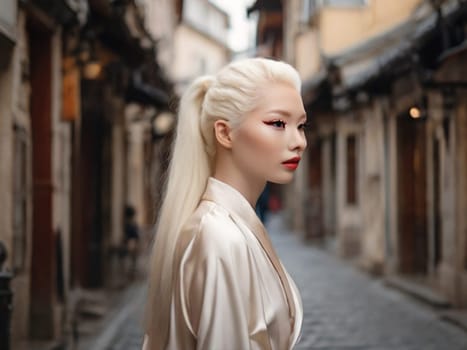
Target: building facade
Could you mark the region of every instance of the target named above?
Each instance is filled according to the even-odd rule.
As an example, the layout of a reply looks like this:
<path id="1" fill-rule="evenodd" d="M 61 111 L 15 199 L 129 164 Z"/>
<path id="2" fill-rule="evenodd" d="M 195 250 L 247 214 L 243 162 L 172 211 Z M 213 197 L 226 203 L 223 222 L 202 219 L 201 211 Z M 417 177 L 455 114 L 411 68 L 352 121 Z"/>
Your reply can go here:
<path id="1" fill-rule="evenodd" d="M 179 16 L 180 20 L 174 35 L 174 59 L 172 67 L 172 76 L 176 84 L 176 90 L 179 95 L 193 79 L 205 74 L 213 74 L 230 61 L 231 57 L 231 51 L 228 45 L 228 40 L 229 18 L 226 12 L 208 0 L 186 0 L 181 3 Z"/>
<path id="2" fill-rule="evenodd" d="M 4 192 L 4 203 L 0 217 L 0 241 L 6 246 L 8 257 L 5 268 L 14 273 L 11 284 L 13 295 L 11 337 L 12 348 L 35 348 L 29 342 L 34 340 L 58 342 L 70 337 L 76 331 L 76 296 L 79 290 L 90 288 L 112 288 L 118 285 L 122 274 L 116 262 L 124 240 L 124 210 L 127 205 L 135 203 L 139 212 L 145 213 L 145 181 L 149 172 L 145 157 L 156 133 L 152 126 L 161 122 L 158 118 L 162 110 L 167 110 L 172 87 L 166 75 L 158 64 L 155 40 L 147 31 L 141 6 L 132 0 L 123 4 L 112 4 L 107 1 L 5 1 L 1 1 L 0 28 L 0 187 Z M 144 106 L 144 125 L 148 125 L 135 140 L 134 129 L 140 130 L 139 122 L 128 118 L 128 106 L 134 103 Z"/>
<path id="3" fill-rule="evenodd" d="M 385 274 L 391 282 L 404 288 L 423 287 L 439 295 L 439 303 L 465 306 L 465 231 L 462 211 L 465 195 L 463 180 L 465 163 L 464 140 L 464 107 L 461 101 L 466 83 L 459 78 L 466 66 L 461 61 L 465 39 L 465 4 L 448 1 L 434 3 L 414 0 L 404 2 L 370 1 L 290 1 L 285 4 L 284 57 L 297 66 L 304 82 L 303 95 L 307 110 L 312 119 L 313 130 L 309 133 L 309 151 L 308 182 L 304 190 L 307 197 L 303 218 L 306 238 L 325 240 L 341 256 L 352 260 L 364 269 L 377 274 Z"/>
<path id="4" fill-rule="evenodd" d="M 64 298 L 68 288 L 65 281 L 68 266 L 61 265 L 61 260 L 69 258 L 70 244 L 70 204 L 69 200 L 70 178 L 70 164 L 68 160 L 70 152 L 70 124 L 63 121 L 61 113 L 62 87 L 62 41 L 67 35 L 65 27 L 79 22 L 80 8 L 73 9 L 61 3 L 57 5 L 56 12 L 48 16 L 42 16 L 41 7 L 34 3 L 22 5 L 15 1 L 2 2 L 2 16 L 8 15 L 6 22 L 10 34 L 0 49 L 2 58 L 1 99 L 0 106 L 2 110 L 1 117 L 2 142 L 1 146 L 2 172 L 0 182 L 5 194 L 5 204 L 2 211 L 0 239 L 6 246 L 8 253 L 7 267 L 14 275 L 11 285 L 14 293 L 12 309 L 12 340 L 25 339 L 30 336 L 40 338 L 56 338 L 60 330 L 60 314 L 65 309 Z"/>

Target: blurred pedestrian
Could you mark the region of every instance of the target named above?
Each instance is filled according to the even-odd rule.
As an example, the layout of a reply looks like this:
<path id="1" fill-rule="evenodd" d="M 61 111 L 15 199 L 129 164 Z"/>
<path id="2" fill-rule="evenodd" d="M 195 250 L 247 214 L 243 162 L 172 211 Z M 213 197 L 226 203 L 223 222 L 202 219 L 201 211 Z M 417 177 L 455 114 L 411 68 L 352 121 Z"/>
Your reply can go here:
<path id="1" fill-rule="evenodd" d="M 269 197 L 270 193 L 269 185 L 267 183 L 264 189 L 259 197 L 257 202 L 256 205 L 256 212 L 263 224 L 266 222 L 266 216 L 268 212 Z"/>
<path id="2" fill-rule="evenodd" d="M 139 248 L 140 229 L 136 221 L 136 211 L 132 205 L 128 205 L 125 207 L 124 218 L 124 246 L 125 254 L 129 259 L 128 263 L 129 263 L 127 274 L 132 280 L 135 277 L 137 268 L 137 263 Z"/>
<path id="3" fill-rule="evenodd" d="M 267 181 L 284 184 L 290 182 L 306 145 L 304 130 L 306 117 L 300 93 L 300 78 L 295 69 L 286 63 L 262 58 L 252 58 L 231 63 L 214 76 L 204 76 L 194 81 L 181 98 L 177 130 L 169 172 L 166 191 L 159 219 L 150 268 L 145 342 L 144 349 L 211 349 L 215 350 L 290 349 L 296 344 L 301 328 L 303 314 L 299 292 L 278 258 L 265 229 L 255 212 L 255 205 Z"/>

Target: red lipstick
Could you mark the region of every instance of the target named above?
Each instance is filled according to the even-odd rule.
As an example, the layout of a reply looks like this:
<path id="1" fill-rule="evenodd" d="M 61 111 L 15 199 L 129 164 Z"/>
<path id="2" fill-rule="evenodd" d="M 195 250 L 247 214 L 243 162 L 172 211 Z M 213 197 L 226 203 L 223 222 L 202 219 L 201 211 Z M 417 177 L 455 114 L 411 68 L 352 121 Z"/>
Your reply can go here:
<path id="1" fill-rule="evenodd" d="M 286 168 L 292 170 L 296 170 L 298 166 L 299 162 L 301 158 L 299 157 L 295 157 L 293 158 L 292 158 L 281 163 L 286 167 Z"/>

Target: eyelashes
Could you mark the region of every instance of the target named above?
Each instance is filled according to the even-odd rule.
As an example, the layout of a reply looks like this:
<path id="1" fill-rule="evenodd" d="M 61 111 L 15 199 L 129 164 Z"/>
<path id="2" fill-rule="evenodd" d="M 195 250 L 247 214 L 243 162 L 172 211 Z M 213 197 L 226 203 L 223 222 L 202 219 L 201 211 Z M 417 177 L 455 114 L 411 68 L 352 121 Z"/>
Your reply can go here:
<path id="1" fill-rule="evenodd" d="M 267 125 L 273 126 L 277 128 L 280 128 L 285 129 L 285 127 L 286 123 L 284 121 L 280 120 L 276 120 L 272 121 L 265 121 L 264 123 Z"/>
<path id="2" fill-rule="evenodd" d="M 287 124 L 285 121 L 281 120 L 275 120 L 271 121 L 265 121 L 264 124 L 272 126 L 279 129 L 285 129 L 285 128 Z M 309 128 L 310 124 L 308 122 L 304 122 L 306 123 L 299 124 L 298 129 L 301 130 L 305 130 Z"/>
<path id="3" fill-rule="evenodd" d="M 310 123 L 308 122 L 304 122 L 306 123 L 303 123 L 299 125 L 299 129 L 303 130 L 307 130 L 310 129 Z"/>

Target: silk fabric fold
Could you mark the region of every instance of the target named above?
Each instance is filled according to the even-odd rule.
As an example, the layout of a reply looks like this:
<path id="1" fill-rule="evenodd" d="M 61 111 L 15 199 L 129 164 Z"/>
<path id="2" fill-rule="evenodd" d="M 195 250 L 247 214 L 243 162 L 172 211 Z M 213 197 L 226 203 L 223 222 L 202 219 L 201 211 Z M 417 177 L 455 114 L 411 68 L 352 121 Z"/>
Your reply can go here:
<path id="1" fill-rule="evenodd" d="M 303 315 L 301 300 L 297 287 L 282 265 L 272 245 L 266 230 L 248 201 L 234 188 L 212 177 L 208 181 L 207 188 L 196 211 L 184 226 L 179 239 L 174 259 L 176 274 L 171 306 L 169 339 L 167 349 L 180 350 L 202 349 L 223 350 L 283 350 L 292 349 L 299 337 Z M 146 350 L 146 342 L 142 349 Z"/>

